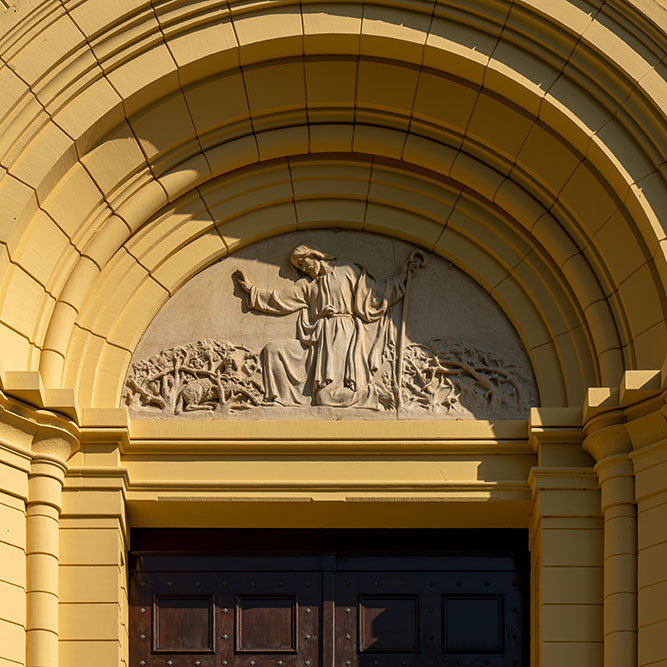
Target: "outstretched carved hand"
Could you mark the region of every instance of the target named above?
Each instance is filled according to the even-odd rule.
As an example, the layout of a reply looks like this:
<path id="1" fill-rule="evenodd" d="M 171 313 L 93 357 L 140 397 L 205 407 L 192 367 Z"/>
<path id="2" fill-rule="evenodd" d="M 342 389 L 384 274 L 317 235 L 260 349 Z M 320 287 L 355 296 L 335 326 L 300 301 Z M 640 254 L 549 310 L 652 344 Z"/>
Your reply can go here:
<path id="1" fill-rule="evenodd" d="M 251 285 L 247 280 L 243 272 L 239 268 L 232 273 L 232 277 L 234 281 L 238 284 L 241 289 L 250 294 L 251 289 Z"/>

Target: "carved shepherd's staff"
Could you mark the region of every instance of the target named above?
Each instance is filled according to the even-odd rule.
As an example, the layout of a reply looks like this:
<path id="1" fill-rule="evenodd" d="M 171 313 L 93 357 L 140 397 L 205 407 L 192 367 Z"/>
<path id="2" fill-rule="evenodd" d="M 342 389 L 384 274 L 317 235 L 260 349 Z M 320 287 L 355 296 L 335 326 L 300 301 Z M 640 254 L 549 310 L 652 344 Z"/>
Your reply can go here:
<path id="1" fill-rule="evenodd" d="M 411 280 L 417 268 L 408 268 L 406 275 L 405 291 L 403 299 L 399 337 L 397 344 L 397 352 L 395 374 L 396 372 L 396 405 L 398 411 L 402 406 L 403 365 L 404 356 L 406 320 L 408 304 L 409 288 Z M 408 257 L 408 263 L 421 257 L 418 269 L 425 267 L 427 262 L 425 254 L 421 250 L 415 249 Z"/>

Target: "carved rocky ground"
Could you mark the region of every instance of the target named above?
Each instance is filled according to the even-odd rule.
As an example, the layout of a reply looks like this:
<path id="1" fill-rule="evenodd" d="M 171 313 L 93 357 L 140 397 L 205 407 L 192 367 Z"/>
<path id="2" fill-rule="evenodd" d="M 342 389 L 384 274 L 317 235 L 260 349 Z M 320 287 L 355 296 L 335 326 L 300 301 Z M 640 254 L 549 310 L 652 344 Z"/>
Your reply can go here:
<path id="1" fill-rule="evenodd" d="M 378 398 L 376 412 L 393 412 L 405 417 L 415 418 L 431 416 L 440 418 L 519 417 L 526 415 L 530 407 L 538 403 L 532 379 L 525 370 L 504 360 L 498 355 L 466 343 L 436 339 L 427 344 L 409 344 L 405 349 L 403 367 L 397 384 L 395 345 L 391 342 L 384 350 L 381 366 L 374 371 L 373 380 Z M 139 417 L 165 417 L 203 411 L 222 416 L 241 411 L 262 407 L 281 408 L 279 403 L 266 401 L 261 350 L 254 350 L 225 341 L 207 339 L 168 348 L 146 359 L 134 362 L 129 369 L 122 400 Z"/>

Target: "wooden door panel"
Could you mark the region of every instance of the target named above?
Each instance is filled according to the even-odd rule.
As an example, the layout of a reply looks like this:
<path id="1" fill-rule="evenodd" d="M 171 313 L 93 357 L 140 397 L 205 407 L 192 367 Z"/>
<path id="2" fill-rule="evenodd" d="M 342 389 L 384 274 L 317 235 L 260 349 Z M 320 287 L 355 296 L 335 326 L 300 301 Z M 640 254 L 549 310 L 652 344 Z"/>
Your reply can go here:
<path id="1" fill-rule="evenodd" d="M 153 595 L 153 651 L 157 653 L 173 652 L 194 653 L 214 653 L 214 630 L 213 626 L 214 612 L 214 595 L 199 596 L 177 595 Z"/>
<path id="2" fill-rule="evenodd" d="M 514 572 L 359 572 L 347 571 L 336 573 L 335 602 L 335 634 L 336 664 L 355 667 L 427 667 L 435 664 L 441 667 L 513 667 L 524 665 L 525 635 L 522 629 L 522 596 Z"/>
<path id="3" fill-rule="evenodd" d="M 317 573 L 279 572 L 244 572 L 240 573 L 220 573 L 215 576 L 216 587 L 219 591 L 220 635 L 222 640 L 218 648 L 219 664 L 223 667 L 294 667 L 305 664 L 316 665 L 319 653 L 319 631 L 321 600 L 321 575 Z"/>
<path id="4" fill-rule="evenodd" d="M 217 618 L 215 591 L 208 583 L 205 573 L 196 574 L 135 572 L 131 574 L 130 589 L 130 642 L 131 664 L 140 667 L 219 667 L 215 654 L 217 642 L 216 632 Z"/>
<path id="5" fill-rule="evenodd" d="M 297 653 L 297 616 L 298 612 L 296 595 L 286 596 L 246 595 L 238 595 L 236 602 L 236 653 Z"/>
<path id="6" fill-rule="evenodd" d="M 528 638 L 525 551 L 509 549 L 484 553 L 477 544 L 475 553 L 434 553 L 432 547 L 420 553 L 417 541 L 411 553 L 388 553 L 366 547 L 356 554 L 348 542 L 336 553 L 336 540 L 324 535 L 321 554 L 298 551 L 291 556 L 284 542 L 275 542 L 282 550 L 271 556 L 266 541 L 250 536 L 258 546 L 256 553 L 172 552 L 167 549 L 149 549 L 131 553 L 130 610 L 130 667 L 528 667 Z M 221 539 L 219 545 L 239 544 L 229 539 Z"/>
<path id="7" fill-rule="evenodd" d="M 309 572 L 137 572 L 133 574 L 130 614 L 132 666 L 145 667 L 306 667 L 319 665 L 320 648 L 321 574 Z"/>
<path id="8" fill-rule="evenodd" d="M 358 619 L 359 653 L 419 653 L 421 641 L 420 599 L 418 595 L 360 595 L 357 613 Z"/>
<path id="9" fill-rule="evenodd" d="M 504 603 L 502 594 L 489 596 L 465 595 L 451 595 L 443 595 L 442 604 L 442 642 L 443 652 L 450 653 L 503 653 L 505 644 L 504 631 Z"/>

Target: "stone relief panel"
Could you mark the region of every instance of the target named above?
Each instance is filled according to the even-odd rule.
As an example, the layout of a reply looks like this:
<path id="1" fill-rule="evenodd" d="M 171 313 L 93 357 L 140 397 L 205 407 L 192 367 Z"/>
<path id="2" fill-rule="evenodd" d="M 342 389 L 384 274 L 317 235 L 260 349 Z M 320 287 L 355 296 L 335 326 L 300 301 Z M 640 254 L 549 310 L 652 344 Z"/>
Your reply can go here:
<path id="1" fill-rule="evenodd" d="M 136 350 L 128 371 L 122 400 L 135 418 L 354 419 L 409 419 L 524 418 L 539 399 L 529 361 L 510 323 L 486 292 L 454 265 L 408 243 L 364 232 L 315 230 L 287 234 L 247 247 L 203 271 L 174 295 L 155 317 Z"/>

